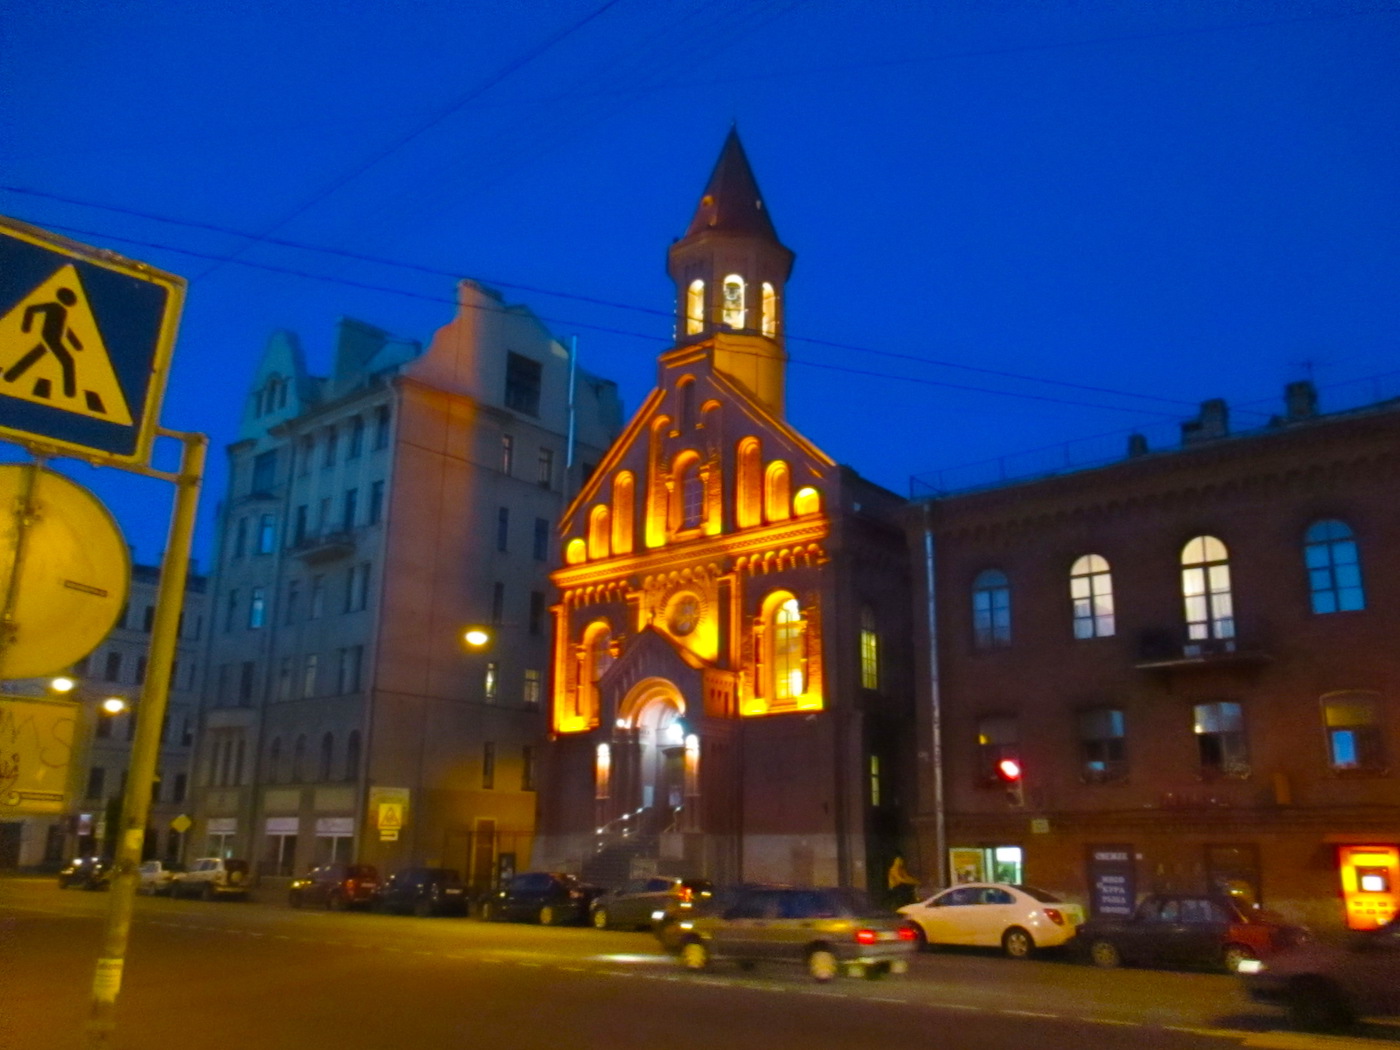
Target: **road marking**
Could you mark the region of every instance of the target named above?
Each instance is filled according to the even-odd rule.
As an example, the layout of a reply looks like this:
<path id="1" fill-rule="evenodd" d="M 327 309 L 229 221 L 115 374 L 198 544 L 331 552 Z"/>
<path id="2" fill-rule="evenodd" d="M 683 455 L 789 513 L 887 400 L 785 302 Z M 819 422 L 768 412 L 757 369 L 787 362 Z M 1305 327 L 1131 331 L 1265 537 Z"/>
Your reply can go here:
<path id="1" fill-rule="evenodd" d="M 1237 1030 L 1189 1026 L 1161 1025 L 1162 1030 L 1174 1031 L 1214 1038 L 1223 1038 L 1239 1040 L 1245 1034 Z"/>
<path id="2" fill-rule="evenodd" d="M 893 1003 L 904 1005 L 911 1004 L 909 1000 L 902 999 L 894 997 L 880 996 L 868 996 L 869 1001 L 875 1001 Z"/>
<path id="3" fill-rule="evenodd" d="M 1087 1023 L 1129 1027 L 1137 1027 L 1142 1026 L 1142 1022 L 1128 1021 L 1110 1018 L 1102 1018 L 1082 1017 L 1077 1019 Z"/>
<path id="4" fill-rule="evenodd" d="M 1367 1047 L 1371 1050 L 1386 1043 L 1371 1039 L 1275 1031 L 1251 1035 L 1244 1039 L 1242 1046 L 1270 1048 L 1274 1050 L 1362 1050 Z"/>
<path id="5" fill-rule="evenodd" d="M 1053 1013 L 1013 1009 L 998 1009 L 994 1011 L 1001 1014 L 1046 1019 L 1061 1019 L 1062 1015 Z"/>

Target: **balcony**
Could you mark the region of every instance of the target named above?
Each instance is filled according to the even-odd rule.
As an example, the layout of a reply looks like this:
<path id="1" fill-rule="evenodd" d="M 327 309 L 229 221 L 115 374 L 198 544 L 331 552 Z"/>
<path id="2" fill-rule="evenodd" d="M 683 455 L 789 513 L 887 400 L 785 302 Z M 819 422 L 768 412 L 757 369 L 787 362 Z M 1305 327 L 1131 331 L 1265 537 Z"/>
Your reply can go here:
<path id="1" fill-rule="evenodd" d="M 1233 637 L 1223 638 L 1190 639 L 1179 629 L 1146 630 L 1140 635 L 1137 656 L 1133 665 L 1138 670 L 1161 671 L 1183 671 L 1232 667 L 1254 667 L 1271 662 L 1273 657 L 1257 643 Z"/>
<path id="2" fill-rule="evenodd" d="M 303 536 L 292 545 L 292 553 L 308 564 L 332 560 L 348 556 L 354 553 L 356 545 L 354 534 L 348 530 L 329 530 L 317 534 Z"/>

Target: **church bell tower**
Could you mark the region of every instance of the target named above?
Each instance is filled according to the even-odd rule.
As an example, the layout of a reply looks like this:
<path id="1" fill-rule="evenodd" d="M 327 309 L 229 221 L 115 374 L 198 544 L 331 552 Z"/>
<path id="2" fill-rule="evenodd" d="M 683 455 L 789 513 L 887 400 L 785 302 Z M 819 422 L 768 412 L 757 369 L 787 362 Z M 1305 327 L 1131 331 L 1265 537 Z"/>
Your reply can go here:
<path id="1" fill-rule="evenodd" d="M 678 346 L 712 340 L 717 369 L 734 379 L 779 417 L 783 415 L 785 283 L 791 271 L 795 254 L 779 241 L 736 130 L 732 127 L 685 235 L 669 247 L 668 272 L 676 286 L 676 339 Z"/>

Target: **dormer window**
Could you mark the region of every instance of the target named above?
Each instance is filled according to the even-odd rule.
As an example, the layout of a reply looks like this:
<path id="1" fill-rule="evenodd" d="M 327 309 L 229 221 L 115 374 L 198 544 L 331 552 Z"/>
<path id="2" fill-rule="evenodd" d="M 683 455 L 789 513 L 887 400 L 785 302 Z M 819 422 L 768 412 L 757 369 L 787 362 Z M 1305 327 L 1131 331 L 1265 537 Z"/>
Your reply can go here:
<path id="1" fill-rule="evenodd" d="M 743 330 L 745 326 L 745 282 L 738 274 L 730 274 L 724 278 L 722 289 L 723 293 L 722 322 L 731 329 L 736 331 Z"/>

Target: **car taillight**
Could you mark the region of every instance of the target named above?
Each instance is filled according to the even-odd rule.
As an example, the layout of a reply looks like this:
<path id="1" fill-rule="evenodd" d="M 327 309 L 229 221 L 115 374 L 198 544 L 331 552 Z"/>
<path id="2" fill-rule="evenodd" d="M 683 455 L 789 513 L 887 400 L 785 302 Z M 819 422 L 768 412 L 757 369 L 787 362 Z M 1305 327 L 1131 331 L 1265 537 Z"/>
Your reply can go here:
<path id="1" fill-rule="evenodd" d="M 346 879 L 346 887 L 348 891 L 352 893 L 356 891 L 357 887 L 357 880 L 353 879 Z"/>
<path id="2" fill-rule="evenodd" d="M 898 928 L 898 938 L 903 941 L 913 941 L 917 939 L 917 935 L 915 929 L 910 926 L 905 925 Z"/>
<path id="3" fill-rule="evenodd" d="M 874 945 L 878 940 L 878 932 L 872 929 L 865 928 L 855 931 L 855 939 L 858 944 L 865 945 Z"/>
<path id="4" fill-rule="evenodd" d="M 679 902 L 688 903 L 693 900 L 693 893 L 690 888 L 682 886 L 679 890 L 678 895 Z"/>
<path id="5" fill-rule="evenodd" d="M 1051 921 L 1057 925 L 1064 925 L 1065 920 L 1062 914 L 1058 909 L 1050 908 L 1044 908 L 1043 912 Z"/>

